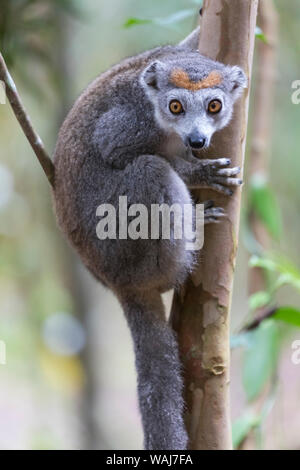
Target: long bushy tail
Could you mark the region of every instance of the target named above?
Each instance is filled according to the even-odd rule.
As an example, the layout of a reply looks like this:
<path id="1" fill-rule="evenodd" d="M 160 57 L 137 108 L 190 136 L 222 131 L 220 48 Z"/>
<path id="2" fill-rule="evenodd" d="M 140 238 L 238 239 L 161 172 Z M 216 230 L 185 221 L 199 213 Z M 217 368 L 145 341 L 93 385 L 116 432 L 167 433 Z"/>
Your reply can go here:
<path id="1" fill-rule="evenodd" d="M 157 291 L 134 295 L 122 295 L 121 300 L 133 339 L 136 358 L 136 365 L 138 377 L 138 394 L 144 432 L 144 448 L 152 450 L 182 450 L 187 448 L 187 436 L 183 419 L 183 410 L 184 406 L 182 394 L 183 384 L 177 343 L 174 333 L 167 323 L 164 317 L 164 309 L 161 296 Z"/>

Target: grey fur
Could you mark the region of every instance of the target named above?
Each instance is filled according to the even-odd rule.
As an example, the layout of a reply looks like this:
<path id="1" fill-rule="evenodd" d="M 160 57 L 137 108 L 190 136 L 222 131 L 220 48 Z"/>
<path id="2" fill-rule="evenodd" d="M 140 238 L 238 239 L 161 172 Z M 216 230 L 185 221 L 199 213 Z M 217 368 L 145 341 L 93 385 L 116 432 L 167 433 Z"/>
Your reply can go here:
<path id="1" fill-rule="evenodd" d="M 187 435 L 183 421 L 182 376 L 175 335 L 167 324 L 161 299 L 161 293 L 182 283 L 193 267 L 194 254 L 185 250 L 185 240 L 129 240 L 98 240 L 96 233 L 96 209 L 100 204 L 109 203 L 117 207 L 119 195 L 126 195 L 130 204 L 141 203 L 150 208 L 151 204 L 187 204 L 192 201 L 188 187 L 209 187 L 230 195 L 234 186 L 242 182 L 236 178 L 239 168 L 229 168 L 230 159 L 204 160 L 196 158 L 187 144 L 188 135 L 195 129 L 205 135 L 209 144 L 213 132 L 225 126 L 231 118 L 234 103 L 246 85 L 245 74 L 237 67 L 229 67 L 204 57 L 195 50 L 197 31 L 178 46 L 160 47 L 125 60 L 101 75 L 82 93 L 62 125 L 55 150 L 55 179 L 54 198 L 58 224 L 93 275 L 115 293 L 123 307 L 134 342 L 138 380 L 139 400 L 147 449 L 186 449 Z M 204 78 L 213 70 L 218 70 L 224 78 L 220 86 L 193 92 L 170 85 L 168 78 L 175 66 L 186 70 L 194 81 Z M 181 99 L 186 114 L 174 117 L 167 109 L 170 98 Z M 219 115 L 209 117 L 206 111 L 208 101 L 217 98 L 223 102 L 223 109 Z M 208 204 L 206 210 L 206 223 L 216 222 L 225 215 L 223 211 Z"/>

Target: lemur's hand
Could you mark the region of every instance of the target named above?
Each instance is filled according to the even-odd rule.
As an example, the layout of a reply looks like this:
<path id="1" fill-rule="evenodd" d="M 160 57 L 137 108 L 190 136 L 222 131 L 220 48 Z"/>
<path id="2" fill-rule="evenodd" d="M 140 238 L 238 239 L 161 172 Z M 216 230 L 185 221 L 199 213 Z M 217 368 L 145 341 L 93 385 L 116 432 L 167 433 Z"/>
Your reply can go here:
<path id="1" fill-rule="evenodd" d="M 234 191 L 227 186 L 238 186 L 242 184 L 243 180 L 236 177 L 240 172 L 240 167 L 227 168 L 231 164 L 231 160 L 226 158 L 220 158 L 218 159 L 210 159 L 201 161 L 201 168 L 198 169 L 201 174 L 201 178 L 203 182 L 203 186 L 213 189 L 219 192 L 230 196 Z"/>

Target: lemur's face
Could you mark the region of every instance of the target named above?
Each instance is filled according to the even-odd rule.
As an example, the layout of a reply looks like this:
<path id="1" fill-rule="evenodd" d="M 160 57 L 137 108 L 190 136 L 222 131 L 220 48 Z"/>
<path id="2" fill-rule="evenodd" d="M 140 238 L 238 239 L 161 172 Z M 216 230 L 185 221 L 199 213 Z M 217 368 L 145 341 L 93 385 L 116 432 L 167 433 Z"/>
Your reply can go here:
<path id="1" fill-rule="evenodd" d="M 191 65 L 191 60 L 170 63 L 154 62 L 143 72 L 141 80 L 146 92 L 154 107 L 156 120 L 159 126 L 167 131 L 177 132 L 185 145 L 194 150 L 208 147 L 214 132 L 221 129 L 227 125 L 231 119 L 234 103 L 247 85 L 247 80 L 243 71 L 238 67 L 233 67 L 214 62 L 197 54 L 197 58 L 201 59 L 199 65 L 195 60 L 195 54 Z"/>
<path id="2" fill-rule="evenodd" d="M 207 148 L 214 132 L 224 127 L 229 122 L 232 112 L 232 103 L 221 89 L 205 89 L 197 91 L 192 91 L 175 88 L 163 94 L 157 103 L 155 110 L 156 119 L 161 127 L 175 131 L 179 135 L 186 146 L 190 146 L 192 149 Z"/>

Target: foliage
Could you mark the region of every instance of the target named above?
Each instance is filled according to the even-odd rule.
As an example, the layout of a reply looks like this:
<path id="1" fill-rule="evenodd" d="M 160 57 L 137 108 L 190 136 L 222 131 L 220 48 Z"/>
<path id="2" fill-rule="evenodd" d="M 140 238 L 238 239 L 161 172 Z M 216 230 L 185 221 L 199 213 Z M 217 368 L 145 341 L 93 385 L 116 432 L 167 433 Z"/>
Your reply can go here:
<path id="1" fill-rule="evenodd" d="M 262 391 L 265 386 L 272 377 L 276 370 L 279 352 L 279 327 L 273 320 L 267 319 L 256 329 L 248 333 L 251 337 L 250 345 L 246 350 L 244 355 L 243 378 L 243 382 L 248 401 L 254 400 Z"/>
<path id="2" fill-rule="evenodd" d="M 277 309 L 273 316 L 274 319 L 283 321 L 291 325 L 295 326 L 300 327 L 300 310 L 296 308 L 288 306 L 284 306 Z"/>
<path id="3" fill-rule="evenodd" d="M 174 28 L 180 22 L 188 18 L 191 18 L 195 16 L 195 8 L 191 8 L 189 9 L 183 9 L 164 17 L 151 18 L 145 19 L 147 18 L 130 17 L 126 20 L 123 26 L 126 28 L 130 28 L 134 26 L 145 25 L 152 25 L 164 27 Z M 257 25 L 255 32 L 256 38 L 267 44 L 268 42 L 266 37 L 262 30 Z M 189 4 L 190 3 L 202 8 L 203 0 L 190 0 Z"/>
<path id="4" fill-rule="evenodd" d="M 249 195 L 249 209 L 254 211 L 265 225 L 270 235 L 277 240 L 279 239 L 282 231 L 281 215 L 279 209 L 274 193 L 264 177 L 260 175 L 255 175 L 250 182 Z"/>
<path id="5" fill-rule="evenodd" d="M 42 389 L 47 385 L 47 390 L 52 388 L 52 400 L 66 401 L 83 387 L 84 375 L 80 356 L 84 335 L 83 327 L 74 314 L 76 307 L 59 265 L 68 259 L 59 256 L 59 244 L 50 213 L 49 193 L 44 180 L 40 181 L 35 171 L 30 149 L 24 141 L 15 121 L 11 120 L 9 106 L 0 106 L 1 135 L 2 159 L 0 167 L 0 285 L 1 339 L 7 346 L 7 368 L 0 364 L 4 387 L 9 387 L 10 380 L 20 388 L 19 404 L 15 406 L 13 393 L 6 398 L 8 411 L 7 417 L 2 415 L 3 422 L 2 447 L 5 428 L 11 426 L 9 408 L 17 408 L 22 406 L 26 408 L 29 395 L 44 395 L 37 404 L 36 415 L 49 399 Z M 78 0 L 0 0 L 0 49 L 17 79 L 31 91 L 25 98 L 30 101 L 29 110 L 37 103 L 36 97 L 39 87 L 47 104 L 45 128 L 51 131 L 51 122 L 57 118 L 50 112 L 51 106 L 45 93 L 45 79 L 58 96 L 58 81 L 63 74 L 58 65 L 58 52 L 64 44 L 61 33 L 65 18 L 72 16 L 76 18 L 82 17 Z M 23 416 L 18 426 L 30 429 L 30 424 Z M 56 343 L 52 340 L 50 322 L 56 334 Z M 55 435 L 52 446 L 57 448 L 59 436 Z M 50 448 L 52 443 L 45 441 L 44 446 Z M 31 429 L 36 433 L 37 421 Z M 32 446 L 42 447 L 41 441 Z M 40 114 L 40 122 L 44 121 Z M 28 443 L 31 436 L 27 435 Z"/>
<path id="6" fill-rule="evenodd" d="M 251 411 L 247 410 L 244 414 L 233 423 L 232 435 L 233 443 L 233 448 L 238 448 L 242 443 L 249 433 L 259 425 L 260 421 L 259 417 L 255 413 Z"/>
<path id="7" fill-rule="evenodd" d="M 179 10 L 165 17 L 160 17 L 148 19 L 132 17 L 128 18 L 124 24 L 124 27 L 127 28 L 140 25 L 145 25 L 145 24 L 158 26 L 162 27 L 175 28 L 177 24 L 189 18 L 194 18 L 196 13 L 195 6 L 202 7 L 203 1 L 201 0 L 190 0 L 190 3 L 194 4 L 193 8 Z"/>
<path id="8" fill-rule="evenodd" d="M 256 38 L 260 39 L 263 42 L 267 44 L 268 43 L 267 39 L 265 35 L 260 27 L 256 26 L 255 34 Z"/>
<path id="9" fill-rule="evenodd" d="M 185 9 L 172 14 L 166 17 L 160 18 L 145 19 L 137 18 L 130 18 L 124 23 L 124 27 L 126 28 L 139 25 L 150 24 L 160 26 L 173 28 L 178 23 L 188 18 L 192 18 L 195 14 L 195 9 Z"/>
<path id="10" fill-rule="evenodd" d="M 56 58 L 57 50 L 53 45 L 59 41 L 60 18 L 64 15 L 70 15 L 76 18 L 82 18 L 82 13 L 79 0 L 0 0 L 0 50 L 4 57 L 9 69 L 16 66 L 19 77 L 28 87 L 32 88 L 32 77 L 30 73 L 32 64 L 45 67 L 48 75 L 52 76 L 54 83 L 58 81 L 55 75 L 57 68 Z M 34 87 L 36 90 L 39 86 L 37 79 Z M 18 66 L 20 58 L 22 61 L 22 67 Z"/>
<path id="11" fill-rule="evenodd" d="M 262 407 L 260 412 L 249 407 L 245 411 L 233 424 L 232 432 L 233 446 L 235 448 L 239 448 L 247 437 L 252 431 L 256 432 L 258 447 L 260 448 L 262 447 L 261 428 L 262 425 L 274 406 L 275 398 L 275 389 L 273 389 L 269 396 L 265 401 Z"/>

